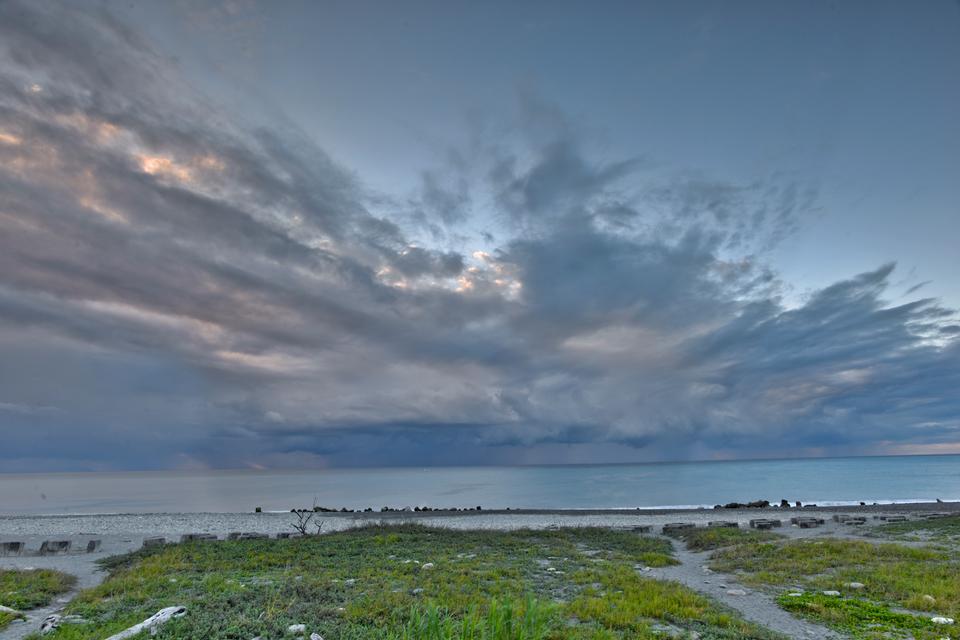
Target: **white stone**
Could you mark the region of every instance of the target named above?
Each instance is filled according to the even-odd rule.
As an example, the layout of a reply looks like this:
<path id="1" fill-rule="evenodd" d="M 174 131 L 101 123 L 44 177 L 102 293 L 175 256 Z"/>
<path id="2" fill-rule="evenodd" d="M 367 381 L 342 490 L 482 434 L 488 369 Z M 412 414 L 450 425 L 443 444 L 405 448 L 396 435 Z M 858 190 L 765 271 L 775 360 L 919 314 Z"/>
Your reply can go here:
<path id="1" fill-rule="evenodd" d="M 742 596 L 746 595 L 746 591 L 745 591 L 741 589 L 731 589 L 726 591 L 727 595 L 738 596 Z"/>
<path id="2" fill-rule="evenodd" d="M 821 593 L 826 596 L 832 596 L 836 597 L 841 595 L 839 591 L 833 590 L 826 590 Z"/>
<path id="3" fill-rule="evenodd" d="M 291 634 L 302 634 L 306 632 L 306 624 L 293 624 L 288 626 L 287 632 Z"/>
<path id="4" fill-rule="evenodd" d="M 951 618 L 940 616 L 935 617 L 931 618 L 931 622 L 935 624 L 943 625 L 947 625 L 954 624 L 954 620 Z"/>
<path id="5" fill-rule="evenodd" d="M 851 582 L 846 584 L 846 588 L 847 587 L 851 589 L 858 590 L 865 588 L 865 584 L 858 582 Z"/>
<path id="6" fill-rule="evenodd" d="M 421 567 L 421 569 L 425 570 L 429 570 L 434 568 L 435 567 L 434 563 L 430 562 L 426 562 L 428 563 L 424 563 Z"/>

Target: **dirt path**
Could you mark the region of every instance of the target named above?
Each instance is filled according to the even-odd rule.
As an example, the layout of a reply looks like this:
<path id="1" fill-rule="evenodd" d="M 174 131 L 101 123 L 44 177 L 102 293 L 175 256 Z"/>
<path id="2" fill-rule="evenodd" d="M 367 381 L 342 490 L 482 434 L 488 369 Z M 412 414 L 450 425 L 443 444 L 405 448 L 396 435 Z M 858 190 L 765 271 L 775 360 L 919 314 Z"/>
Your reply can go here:
<path id="1" fill-rule="evenodd" d="M 835 640 L 845 637 L 822 626 L 797 618 L 780 608 L 769 595 L 739 584 L 733 576 L 713 572 L 707 568 L 710 552 L 693 553 L 687 550 L 683 544 L 675 541 L 675 556 L 682 564 L 663 568 L 652 568 L 642 574 L 654 578 L 677 581 L 692 589 L 709 596 L 737 611 L 746 619 L 792 638 Z"/>
<path id="2" fill-rule="evenodd" d="M 0 631 L 0 640 L 20 640 L 30 634 L 38 631 L 40 623 L 49 615 L 57 613 L 81 590 L 98 585 L 107 575 L 99 570 L 97 560 L 112 555 L 129 551 L 140 545 L 140 540 L 117 536 L 103 539 L 103 546 L 98 553 L 72 553 L 67 555 L 47 556 L 39 556 L 32 553 L 14 557 L 0 557 L 0 568 L 8 569 L 55 569 L 76 576 L 78 582 L 71 591 L 60 595 L 48 606 L 25 611 L 27 619 L 13 622 Z M 26 537 L 28 549 L 36 550 L 44 538 L 36 537 Z M 62 536 L 74 539 L 75 544 L 84 543 L 92 536 Z"/>

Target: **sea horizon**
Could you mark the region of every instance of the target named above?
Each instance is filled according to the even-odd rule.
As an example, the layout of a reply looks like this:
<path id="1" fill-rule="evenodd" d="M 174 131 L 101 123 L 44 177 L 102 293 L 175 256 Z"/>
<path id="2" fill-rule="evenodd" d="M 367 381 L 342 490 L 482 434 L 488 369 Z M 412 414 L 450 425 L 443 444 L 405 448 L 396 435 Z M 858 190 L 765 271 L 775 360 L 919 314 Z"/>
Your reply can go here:
<path id="1" fill-rule="evenodd" d="M 417 507 L 500 510 L 605 510 L 707 508 L 720 504 L 760 500 L 814 503 L 824 506 L 913 503 L 960 500 L 960 454 L 936 454 L 592 464 L 447 466 L 443 467 L 354 467 L 315 469 L 204 469 L 0 474 L 0 516 L 177 513 L 244 513 L 259 508 L 268 513 L 315 506 L 331 509 L 401 509 Z"/>

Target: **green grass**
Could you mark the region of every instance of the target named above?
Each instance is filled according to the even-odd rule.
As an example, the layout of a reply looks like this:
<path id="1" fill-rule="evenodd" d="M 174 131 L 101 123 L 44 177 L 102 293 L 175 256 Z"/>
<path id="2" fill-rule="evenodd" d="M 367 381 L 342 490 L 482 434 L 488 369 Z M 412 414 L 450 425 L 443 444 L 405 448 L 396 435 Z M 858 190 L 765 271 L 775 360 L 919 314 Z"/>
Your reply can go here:
<path id="1" fill-rule="evenodd" d="M 942 626 L 933 624 L 929 618 L 891 610 L 888 606 L 858 598 L 842 598 L 817 594 L 805 594 L 799 597 L 783 595 L 778 598 L 778 603 L 787 610 L 815 620 L 842 631 L 855 638 L 871 639 L 912 638 L 917 640 L 950 637 Z"/>
<path id="2" fill-rule="evenodd" d="M 434 605 L 424 608 L 414 607 L 402 625 L 402 630 L 391 635 L 392 640 L 542 640 L 548 637 L 555 625 L 552 621 L 550 609 L 531 597 L 527 597 L 521 608 L 508 600 L 501 602 L 493 601 L 485 614 L 475 607 L 458 619 L 452 612 Z"/>
<path id="3" fill-rule="evenodd" d="M 76 577 L 60 572 L 46 569 L 26 570 L 10 570 L 2 569 L 0 573 L 0 605 L 19 610 L 27 610 L 46 605 L 52 601 L 54 597 L 70 590 L 76 582 Z M 14 614 L 0 613 L 0 628 L 4 627 L 15 619 Z"/>
<path id="4" fill-rule="evenodd" d="M 737 528 L 715 527 L 682 530 L 675 533 L 675 537 L 682 539 L 690 551 L 705 551 L 750 542 L 762 542 L 780 539 L 783 537 L 778 534 L 766 531 L 744 530 Z"/>
<path id="5" fill-rule="evenodd" d="M 35 569 L 33 570 L 0 570 L 0 604 L 14 609 L 25 610 L 47 605 L 52 601 L 54 597 L 70 590 L 76 583 L 76 577 L 61 572 L 47 569 Z"/>
<path id="6" fill-rule="evenodd" d="M 456 531 L 412 525 L 367 527 L 315 537 L 287 540 L 257 540 L 171 545 L 113 558 L 103 564 L 111 573 L 102 585 L 83 592 L 68 606 L 66 612 L 83 616 L 90 624 L 62 626 L 49 640 L 98 640 L 138 622 L 165 606 L 185 605 L 189 614 L 162 627 L 156 639 L 196 640 L 282 638 L 289 624 L 302 623 L 328 640 L 449 640 L 619 640 L 655 637 L 655 624 L 669 624 L 711 638 L 773 639 L 776 635 L 743 621 L 732 612 L 682 586 L 640 576 L 637 566 L 664 566 L 674 563 L 669 540 L 592 527 L 551 531 Z"/>
<path id="7" fill-rule="evenodd" d="M 17 618 L 13 614 L 2 612 L 0 612 L 0 629 L 2 629 L 11 622 Z"/>
<path id="8" fill-rule="evenodd" d="M 944 638 L 960 638 L 958 625 L 939 627 L 929 624 L 929 618 L 935 614 L 957 618 L 960 611 L 960 564 L 956 556 L 939 549 L 911 547 L 892 543 L 878 544 L 851 540 L 819 539 L 783 542 L 752 543 L 721 549 L 713 554 L 710 567 L 717 571 L 739 574 L 739 579 L 746 584 L 801 588 L 810 591 L 836 590 L 844 594 L 840 598 L 806 594 L 801 598 L 781 596 L 778 601 L 791 611 L 814 618 L 860 638 L 880 637 L 881 633 L 894 634 L 887 637 Z M 854 582 L 862 583 L 865 587 L 854 590 L 847 585 Z"/>
<path id="9" fill-rule="evenodd" d="M 875 527 L 872 532 L 879 535 L 918 540 L 926 540 L 946 542 L 960 542 L 960 516 L 951 516 L 951 517 L 928 520 L 922 520 L 891 523 Z"/>

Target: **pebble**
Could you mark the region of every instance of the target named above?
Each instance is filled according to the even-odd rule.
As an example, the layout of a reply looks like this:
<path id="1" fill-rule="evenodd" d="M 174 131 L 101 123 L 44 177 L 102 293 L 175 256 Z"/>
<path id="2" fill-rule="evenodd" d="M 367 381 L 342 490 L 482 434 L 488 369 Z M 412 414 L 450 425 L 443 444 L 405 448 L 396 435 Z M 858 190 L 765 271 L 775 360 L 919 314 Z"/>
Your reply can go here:
<path id="1" fill-rule="evenodd" d="M 931 622 L 935 624 L 942 625 L 949 625 L 954 624 L 954 619 L 946 617 L 940 616 L 935 617 L 931 618 Z"/>
<path id="2" fill-rule="evenodd" d="M 324 639 L 320 634 L 316 633 L 311 633 L 310 638 L 310 640 L 324 640 Z"/>
<path id="3" fill-rule="evenodd" d="M 744 596 L 746 595 L 746 591 L 741 589 L 730 589 L 726 591 L 727 594 L 733 596 Z"/>
<path id="4" fill-rule="evenodd" d="M 435 567 L 434 563 L 430 562 L 428 562 L 421 565 L 421 569 L 424 570 L 430 570 L 434 568 Z"/>
<path id="5" fill-rule="evenodd" d="M 864 584 L 860 582 L 851 582 L 844 585 L 847 587 L 851 589 L 858 590 L 865 588 L 865 584 Z"/>
<path id="6" fill-rule="evenodd" d="M 306 624 L 293 624 L 288 626 L 287 632 L 291 634 L 304 634 L 306 631 Z"/>
<path id="7" fill-rule="evenodd" d="M 821 593 L 826 596 L 832 596 L 836 597 L 841 595 L 839 591 L 833 590 L 826 590 Z"/>

